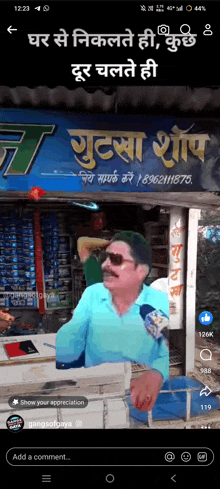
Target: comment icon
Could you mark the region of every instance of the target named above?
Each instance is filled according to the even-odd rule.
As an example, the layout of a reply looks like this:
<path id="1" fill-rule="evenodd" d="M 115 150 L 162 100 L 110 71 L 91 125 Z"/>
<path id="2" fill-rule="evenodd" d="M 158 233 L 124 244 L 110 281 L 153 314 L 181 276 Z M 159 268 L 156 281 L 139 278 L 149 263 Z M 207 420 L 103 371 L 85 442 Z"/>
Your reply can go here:
<path id="1" fill-rule="evenodd" d="M 213 360 L 212 359 L 212 352 L 208 349 L 204 349 L 202 350 L 201 350 L 200 354 L 200 358 L 205 361 Z"/>

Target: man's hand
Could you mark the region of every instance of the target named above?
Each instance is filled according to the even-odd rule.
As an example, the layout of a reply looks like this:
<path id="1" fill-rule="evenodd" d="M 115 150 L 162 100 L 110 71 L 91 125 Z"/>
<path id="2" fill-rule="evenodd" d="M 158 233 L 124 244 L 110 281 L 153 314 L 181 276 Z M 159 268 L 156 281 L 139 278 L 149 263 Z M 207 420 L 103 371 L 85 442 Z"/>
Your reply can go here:
<path id="1" fill-rule="evenodd" d="M 15 320 L 15 317 L 9 314 L 8 312 L 9 308 L 3 308 L 5 309 L 0 309 L 0 319 L 8 322 L 11 323 Z"/>
<path id="2" fill-rule="evenodd" d="M 145 373 L 136 379 L 132 380 L 130 384 L 131 396 L 131 400 L 135 408 L 141 410 L 139 411 L 146 412 L 152 410 L 157 398 L 161 388 L 163 384 L 163 380 L 161 375 L 158 372 L 149 370 Z"/>
<path id="3" fill-rule="evenodd" d="M 8 329 L 15 319 L 16 318 L 12 316 L 6 311 L 10 310 L 7 308 L 3 308 L 5 309 L 0 309 L 0 332 L 2 332 L 7 329 Z"/>
<path id="4" fill-rule="evenodd" d="M 111 242 L 108 240 L 99 238 L 95 238 L 87 237 L 84 236 L 77 239 L 77 249 L 80 259 L 82 263 L 85 263 L 86 261 L 90 256 L 94 249 L 101 248 L 106 246 Z"/>

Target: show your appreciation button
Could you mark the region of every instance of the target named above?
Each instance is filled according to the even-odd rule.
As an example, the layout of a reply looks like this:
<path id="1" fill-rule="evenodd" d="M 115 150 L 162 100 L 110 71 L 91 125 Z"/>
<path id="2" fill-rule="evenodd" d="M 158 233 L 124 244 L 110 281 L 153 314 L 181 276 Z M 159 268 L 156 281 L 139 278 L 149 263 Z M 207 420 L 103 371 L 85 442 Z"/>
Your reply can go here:
<path id="1" fill-rule="evenodd" d="M 81 396 L 67 396 L 59 397 L 59 399 L 55 396 L 24 396 L 26 397 L 12 396 L 8 402 L 10 407 L 19 409 L 32 408 L 58 408 L 56 407 L 65 408 L 85 408 L 88 404 L 88 398 Z"/>

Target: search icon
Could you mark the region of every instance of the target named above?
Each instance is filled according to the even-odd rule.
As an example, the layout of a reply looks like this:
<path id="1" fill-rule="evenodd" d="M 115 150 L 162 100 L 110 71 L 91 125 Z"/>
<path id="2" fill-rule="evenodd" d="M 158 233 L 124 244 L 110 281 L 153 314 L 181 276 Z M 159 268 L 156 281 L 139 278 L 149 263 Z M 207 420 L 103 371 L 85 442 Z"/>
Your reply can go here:
<path id="1" fill-rule="evenodd" d="M 200 354 L 200 358 L 205 361 L 212 360 L 212 352 L 208 349 L 205 349 L 201 350 Z"/>

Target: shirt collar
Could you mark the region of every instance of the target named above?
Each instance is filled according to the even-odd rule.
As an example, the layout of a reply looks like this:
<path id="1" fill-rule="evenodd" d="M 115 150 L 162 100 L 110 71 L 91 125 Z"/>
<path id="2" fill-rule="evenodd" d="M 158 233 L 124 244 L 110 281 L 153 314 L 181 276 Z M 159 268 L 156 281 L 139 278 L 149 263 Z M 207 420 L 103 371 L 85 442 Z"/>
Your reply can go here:
<path id="1" fill-rule="evenodd" d="M 100 298 L 101 303 L 103 301 L 111 301 L 111 295 L 108 289 L 102 284 L 103 286 L 103 292 Z"/>
<path id="2" fill-rule="evenodd" d="M 135 301 L 134 304 L 136 304 L 139 306 L 140 306 L 146 303 L 146 293 L 149 288 L 150 287 L 145 284 L 143 284 L 143 287 L 139 295 Z M 102 295 L 100 299 L 100 301 L 106 301 L 106 300 L 110 302 L 112 301 L 112 297 L 110 292 L 103 284 L 103 290 L 104 288 Z"/>
<path id="3" fill-rule="evenodd" d="M 146 293 L 149 287 L 145 284 L 144 283 L 141 291 L 135 302 L 135 304 L 139 305 L 140 306 L 144 304 L 145 302 L 146 304 Z"/>

